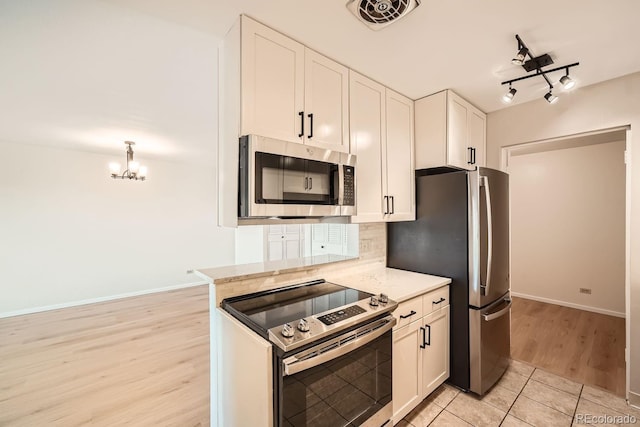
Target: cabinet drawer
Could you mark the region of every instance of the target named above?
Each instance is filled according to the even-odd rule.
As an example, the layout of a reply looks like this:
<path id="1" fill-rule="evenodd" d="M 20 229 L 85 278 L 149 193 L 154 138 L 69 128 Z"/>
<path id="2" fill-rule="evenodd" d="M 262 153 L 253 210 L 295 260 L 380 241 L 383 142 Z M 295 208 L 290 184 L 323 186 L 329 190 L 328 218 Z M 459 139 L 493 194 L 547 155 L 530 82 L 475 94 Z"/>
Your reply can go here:
<path id="1" fill-rule="evenodd" d="M 397 309 L 393 312 L 394 317 L 397 319 L 397 323 L 394 329 L 407 325 L 413 321 L 420 319 L 423 315 L 423 302 L 422 297 L 417 297 L 401 303 L 400 303 Z"/>
<path id="2" fill-rule="evenodd" d="M 449 286 L 443 286 L 424 295 L 422 298 L 423 312 L 422 310 L 423 315 L 426 315 L 445 306 L 449 305 Z"/>

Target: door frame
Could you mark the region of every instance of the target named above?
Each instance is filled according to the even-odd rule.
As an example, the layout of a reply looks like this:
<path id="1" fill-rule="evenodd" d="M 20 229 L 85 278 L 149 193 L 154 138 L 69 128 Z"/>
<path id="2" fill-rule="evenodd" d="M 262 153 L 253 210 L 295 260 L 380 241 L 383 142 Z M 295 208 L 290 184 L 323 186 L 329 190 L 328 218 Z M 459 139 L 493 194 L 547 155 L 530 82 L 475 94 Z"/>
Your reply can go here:
<path id="1" fill-rule="evenodd" d="M 507 171 L 511 155 L 513 151 L 536 146 L 537 145 L 548 144 L 574 138 L 585 137 L 622 131 L 625 131 L 625 157 L 624 161 L 625 169 L 625 383 L 625 398 L 629 404 L 631 375 L 629 350 L 631 343 L 631 266 L 630 258 L 631 248 L 631 188 L 632 184 L 631 177 L 631 166 L 630 159 L 632 136 L 631 125 L 625 125 L 616 127 L 568 135 L 507 146 L 500 147 L 500 170 Z M 509 269 L 511 270 L 511 253 Z M 508 239 L 511 242 L 511 234 Z M 509 215 L 511 222 L 511 211 Z M 511 252 L 511 244 L 509 251 Z"/>

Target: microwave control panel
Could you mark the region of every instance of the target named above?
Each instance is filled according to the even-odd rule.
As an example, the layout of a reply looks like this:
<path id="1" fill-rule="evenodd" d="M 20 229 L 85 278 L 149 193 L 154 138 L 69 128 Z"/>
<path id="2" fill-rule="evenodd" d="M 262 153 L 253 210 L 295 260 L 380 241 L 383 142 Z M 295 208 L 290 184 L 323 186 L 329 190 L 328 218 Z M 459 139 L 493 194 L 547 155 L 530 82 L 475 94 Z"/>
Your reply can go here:
<path id="1" fill-rule="evenodd" d="M 355 167 L 351 166 L 343 165 L 344 179 L 344 187 L 343 201 L 342 205 L 351 206 L 355 206 L 355 187 L 354 183 L 355 179 Z"/>

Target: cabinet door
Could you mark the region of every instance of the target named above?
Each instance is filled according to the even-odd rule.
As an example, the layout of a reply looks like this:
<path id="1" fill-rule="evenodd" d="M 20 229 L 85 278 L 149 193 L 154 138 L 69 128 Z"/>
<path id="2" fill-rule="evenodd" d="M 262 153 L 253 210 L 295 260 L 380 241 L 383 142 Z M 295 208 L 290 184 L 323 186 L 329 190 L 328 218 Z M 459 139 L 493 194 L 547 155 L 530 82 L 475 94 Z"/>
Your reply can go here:
<path id="1" fill-rule="evenodd" d="M 423 323 L 425 330 L 426 340 L 422 355 L 422 399 L 432 392 L 449 377 L 449 345 L 450 341 L 449 336 L 449 305 L 438 310 L 423 318 Z"/>
<path id="2" fill-rule="evenodd" d="M 415 219 L 415 206 L 414 189 L 415 185 L 414 172 L 414 105 L 412 100 L 390 90 L 386 88 L 386 136 L 385 141 L 387 180 L 387 190 L 386 194 L 390 199 L 390 208 L 389 213 L 386 217 L 387 221 L 403 221 Z"/>
<path id="3" fill-rule="evenodd" d="M 472 170 L 476 168 L 469 163 L 470 159 L 469 150 L 468 132 L 467 127 L 468 113 L 467 102 L 449 90 L 447 105 L 448 119 L 447 164 L 450 166 Z"/>
<path id="4" fill-rule="evenodd" d="M 276 261 L 288 259 L 296 259 L 302 256 L 304 241 L 304 232 L 302 226 L 297 224 L 288 224 L 286 225 L 271 225 L 265 227 L 266 233 L 267 249 L 266 260 L 271 261 Z"/>
<path id="5" fill-rule="evenodd" d="M 420 346 L 422 342 L 422 334 L 421 332 L 422 320 L 420 319 L 398 329 L 393 332 L 393 359 L 392 373 L 393 417 L 394 424 L 398 422 L 405 416 L 423 399 L 421 393 L 421 384 L 423 364 L 422 363 Z"/>
<path id="6" fill-rule="evenodd" d="M 212 410 L 212 414 L 217 414 L 217 418 L 212 418 L 212 425 L 233 426 L 273 427 L 273 388 L 272 345 L 250 330 L 244 325 L 218 307 L 213 314 L 218 325 L 217 352 L 218 362 L 217 371 L 212 371 L 212 379 L 218 381 L 219 387 L 219 397 L 218 406 Z M 238 404 L 238 402 L 251 402 L 251 410 L 247 410 L 245 405 Z M 217 369 L 215 363 L 212 368 Z"/>
<path id="7" fill-rule="evenodd" d="M 468 110 L 468 137 L 469 145 L 475 149 L 474 167 L 485 167 L 486 128 L 486 115 L 473 107 Z"/>
<path id="8" fill-rule="evenodd" d="M 304 103 L 305 121 L 305 143 L 311 145 L 342 152 L 349 152 L 348 124 L 349 92 L 349 73 L 347 68 L 325 57 L 310 49 L 305 48 L 305 94 Z"/>
<path id="9" fill-rule="evenodd" d="M 356 177 L 356 193 L 357 215 L 351 218 L 352 222 L 383 222 L 383 197 L 386 193 L 386 168 L 386 160 L 383 156 L 382 144 L 385 133 L 385 87 L 357 73 L 350 71 L 350 118 L 351 152 L 357 156 Z"/>
<path id="10" fill-rule="evenodd" d="M 447 164 L 447 90 L 417 100 L 414 104 L 415 114 L 415 168 L 420 169 L 443 166 Z"/>
<path id="11" fill-rule="evenodd" d="M 243 15 L 242 20 L 241 55 L 242 59 L 241 96 L 241 135 L 252 134 L 295 142 L 302 142 L 301 131 L 301 117 L 299 113 L 303 111 L 304 101 L 304 46 L 297 42 Z"/>

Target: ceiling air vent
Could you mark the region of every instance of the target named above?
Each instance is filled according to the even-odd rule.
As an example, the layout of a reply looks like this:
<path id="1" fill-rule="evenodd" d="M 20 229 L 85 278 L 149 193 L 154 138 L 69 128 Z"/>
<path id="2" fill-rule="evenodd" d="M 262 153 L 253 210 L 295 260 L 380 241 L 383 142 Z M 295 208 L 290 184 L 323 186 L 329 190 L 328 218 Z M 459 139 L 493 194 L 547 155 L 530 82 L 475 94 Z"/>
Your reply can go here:
<path id="1" fill-rule="evenodd" d="M 378 30 L 394 22 L 407 14 L 419 6 L 421 0 L 350 0 L 347 4 L 347 8 L 360 20 L 373 30 Z"/>

